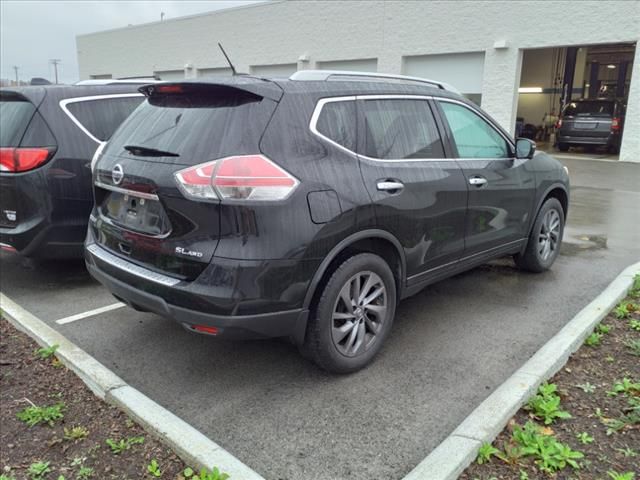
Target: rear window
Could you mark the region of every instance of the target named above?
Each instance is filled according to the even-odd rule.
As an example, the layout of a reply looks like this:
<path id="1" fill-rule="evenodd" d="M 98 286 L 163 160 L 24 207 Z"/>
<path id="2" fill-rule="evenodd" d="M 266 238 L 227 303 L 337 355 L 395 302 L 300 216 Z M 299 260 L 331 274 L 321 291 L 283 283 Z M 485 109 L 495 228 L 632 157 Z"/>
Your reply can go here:
<path id="1" fill-rule="evenodd" d="M 401 99 L 388 100 L 367 100 L 363 102 L 363 113 L 365 124 L 365 155 L 372 158 L 393 160 L 427 158 L 444 158 L 444 153 L 442 143 L 429 105 L 426 100 Z"/>
<path id="2" fill-rule="evenodd" d="M 356 116 L 355 101 L 337 101 L 328 103 L 323 106 L 316 125 L 317 131 L 326 137 L 351 151 L 355 151 L 356 147 Z"/>
<path id="3" fill-rule="evenodd" d="M 259 151 L 259 141 L 277 104 L 272 101 L 238 89 L 220 86 L 212 86 L 190 93 L 153 94 L 126 120 L 110 141 L 104 153 L 115 155 L 130 156 L 131 147 L 136 147 L 136 156 L 146 157 L 154 161 L 192 165 L 232 155 L 252 154 Z"/>
<path id="4" fill-rule="evenodd" d="M 109 139 L 120 125 L 140 104 L 144 99 L 142 95 L 130 97 L 118 97 L 79 101 L 67 103 L 67 108 L 70 112 L 94 138 L 100 141 L 105 141 Z"/>
<path id="5" fill-rule="evenodd" d="M 613 102 L 591 101 L 581 101 L 579 102 L 572 102 L 568 104 L 564 111 L 564 115 L 569 116 L 613 116 L 614 105 Z"/>
<path id="6" fill-rule="evenodd" d="M 18 147 L 22 138 L 36 109 L 32 103 L 23 98 L 4 95 L 0 96 L 0 147 Z"/>

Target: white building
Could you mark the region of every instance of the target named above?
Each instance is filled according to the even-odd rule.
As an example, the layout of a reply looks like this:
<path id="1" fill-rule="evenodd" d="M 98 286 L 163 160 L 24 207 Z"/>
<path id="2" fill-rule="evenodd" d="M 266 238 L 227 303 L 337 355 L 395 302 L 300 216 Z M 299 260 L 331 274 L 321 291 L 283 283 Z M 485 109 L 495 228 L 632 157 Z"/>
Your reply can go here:
<path id="1" fill-rule="evenodd" d="M 77 45 L 81 79 L 155 75 L 167 80 L 213 75 L 227 75 L 231 72 L 216 43 L 221 42 L 239 71 L 266 76 L 286 76 L 299 69 L 330 69 L 374 71 L 429 77 L 450 83 L 479 104 L 512 132 L 519 116 L 529 123 L 540 123 L 544 114 L 558 110 L 564 80 L 572 82 L 573 99 L 588 94 L 595 80 L 599 89 L 616 88 L 628 102 L 620 160 L 640 162 L 640 53 L 635 46 L 640 38 L 640 1 L 452 1 L 390 1 L 281 1 L 249 6 L 77 36 Z M 566 76 L 565 64 L 572 67 L 570 77 Z M 518 94 L 522 86 L 533 92 Z"/>

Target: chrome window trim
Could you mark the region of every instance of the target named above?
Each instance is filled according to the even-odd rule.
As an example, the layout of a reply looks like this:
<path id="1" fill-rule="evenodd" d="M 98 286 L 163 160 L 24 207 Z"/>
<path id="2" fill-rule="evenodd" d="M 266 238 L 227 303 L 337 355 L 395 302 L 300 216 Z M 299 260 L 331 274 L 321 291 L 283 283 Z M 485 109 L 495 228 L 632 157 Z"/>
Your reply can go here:
<path id="1" fill-rule="evenodd" d="M 324 106 L 328 103 L 344 101 L 370 100 L 393 99 L 408 99 L 429 100 L 434 98 L 431 96 L 417 95 L 397 94 L 377 95 L 374 94 L 370 95 L 361 95 L 351 96 L 331 97 L 323 98 L 318 101 L 314 109 L 309 126 L 311 132 L 318 137 L 324 140 L 343 151 L 354 156 L 368 161 L 384 163 L 413 162 L 423 162 L 427 161 L 434 162 L 454 161 L 457 159 L 449 158 L 423 158 L 401 159 L 378 159 L 354 152 L 332 140 L 321 133 L 317 129 L 317 122 Z"/>
<path id="2" fill-rule="evenodd" d="M 324 106 L 328 103 L 341 102 L 354 101 L 358 100 L 356 96 L 342 96 L 338 97 L 331 97 L 319 99 L 312 114 L 309 126 L 311 132 L 318 137 L 326 141 L 341 150 L 352 155 L 357 156 L 357 153 L 341 145 L 318 131 L 317 126 L 317 122 Z M 353 124 L 355 129 L 357 124 Z"/>
<path id="3" fill-rule="evenodd" d="M 63 111 L 82 132 L 92 140 L 99 144 L 104 143 L 94 136 L 71 112 L 68 108 L 68 105 L 74 103 L 91 101 L 115 98 L 126 98 L 144 96 L 142 93 L 129 93 L 127 94 L 112 94 L 77 97 L 60 100 L 59 105 Z"/>
<path id="4" fill-rule="evenodd" d="M 111 253 L 94 243 L 87 246 L 86 248 L 90 253 L 104 262 L 112 266 L 144 279 L 167 286 L 174 286 L 181 282 L 181 280 L 165 275 L 159 273 L 146 268 L 141 267 Z"/>
<path id="5" fill-rule="evenodd" d="M 154 200 L 158 201 L 159 197 L 155 194 L 143 192 L 136 191 L 124 188 L 114 186 L 103 183 L 99 181 L 95 181 L 95 186 L 112 191 L 123 194 L 145 199 Z"/>
<path id="6" fill-rule="evenodd" d="M 358 95 L 321 98 L 316 104 L 309 125 L 310 131 L 316 136 L 345 152 L 368 161 L 384 163 L 413 162 L 489 161 L 504 160 L 514 158 L 514 156 L 506 157 L 470 158 L 455 157 L 447 158 L 423 158 L 401 159 L 379 159 L 360 154 L 348 149 L 322 134 L 317 129 L 317 122 L 324 106 L 328 103 L 344 101 L 371 100 L 402 99 L 432 100 L 437 101 L 445 101 L 462 105 L 477 114 L 495 130 L 512 148 L 512 152 L 515 152 L 515 144 L 509 137 L 505 136 L 501 130 L 496 127 L 493 121 L 480 111 L 459 100 L 429 95 L 395 94 L 372 94 L 370 95 Z"/>

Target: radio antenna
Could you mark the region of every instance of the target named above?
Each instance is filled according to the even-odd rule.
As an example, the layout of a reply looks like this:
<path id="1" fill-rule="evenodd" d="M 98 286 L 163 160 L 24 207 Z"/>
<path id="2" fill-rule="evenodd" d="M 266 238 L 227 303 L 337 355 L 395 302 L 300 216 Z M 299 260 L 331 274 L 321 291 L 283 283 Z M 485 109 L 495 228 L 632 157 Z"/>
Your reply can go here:
<path id="1" fill-rule="evenodd" d="M 223 54 L 231 69 L 234 76 L 238 75 L 236 70 L 234 66 L 228 56 L 221 44 L 221 43 L 218 42 L 218 45 Z"/>

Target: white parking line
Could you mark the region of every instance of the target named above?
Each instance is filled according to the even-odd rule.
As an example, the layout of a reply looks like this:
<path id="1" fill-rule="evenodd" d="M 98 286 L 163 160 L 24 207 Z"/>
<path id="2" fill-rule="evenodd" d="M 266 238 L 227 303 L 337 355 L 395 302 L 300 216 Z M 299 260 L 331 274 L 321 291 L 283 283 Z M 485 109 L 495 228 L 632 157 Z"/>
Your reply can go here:
<path id="1" fill-rule="evenodd" d="M 63 319 L 56 320 L 56 323 L 61 325 L 69 323 L 86 318 L 92 316 L 107 312 L 113 310 L 126 306 L 124 303 L 119 302 L 117 303 L 88 311 L 74 315 L 62 318 Z"/>

